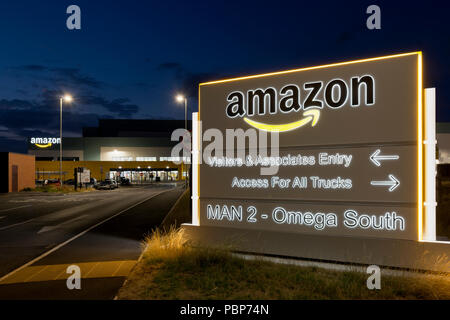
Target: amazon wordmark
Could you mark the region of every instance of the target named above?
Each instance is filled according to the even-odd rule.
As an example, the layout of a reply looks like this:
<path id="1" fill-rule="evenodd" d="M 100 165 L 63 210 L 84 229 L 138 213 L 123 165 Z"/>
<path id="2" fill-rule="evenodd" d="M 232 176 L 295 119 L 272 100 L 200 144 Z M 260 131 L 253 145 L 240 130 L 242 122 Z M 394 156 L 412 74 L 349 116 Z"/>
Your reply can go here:
<path id="1" fill-rule="evenodd" d="M 231 118 L 258 115 L 263 115 L 267 112 L 274 114 L 279 112 L 286 113 L 300 111 L 301 109 L 306 110 L 313 108 L 322 108 L 326 106 L 333 109 L 341 108 L 349 100 L 351 107 L 357 107 L 363 104 L 367 106 L 372 106 L 375 102 L 375 79 L 370 75 L 359 76 L 351 77 L 349 81 L 341 79 L 333 79 L 324 84 L 324 81 L 307 82 L 300 86 L 296 84 L 288 84 L 282 87 L 279 91 L 273 87 L 252 89 L 246 92 L 238 91 L 231 92 L 227 97 L 228 104 L 226 108 L 226 115 Z"/>

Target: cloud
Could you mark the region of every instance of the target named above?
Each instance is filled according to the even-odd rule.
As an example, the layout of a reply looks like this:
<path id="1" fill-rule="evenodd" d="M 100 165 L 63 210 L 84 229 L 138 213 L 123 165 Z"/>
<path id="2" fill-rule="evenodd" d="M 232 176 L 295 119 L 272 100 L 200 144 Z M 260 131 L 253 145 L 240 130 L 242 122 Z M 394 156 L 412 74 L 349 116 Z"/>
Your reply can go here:
<path id="1" fill-rule="evenodd" d="M 18 108 L 14 107 L 18 100 L 1 100 L 2 106 L 11 106 L 6 108 L 0 108 L 0 127 L 7 130 L 0 131 L 0 137 L 12 140 L 16 140 L 20 141 L 26 137 L 31 135 L 44 134 L 58 134 L 59 130 L 59 113 L 56 108 L 52 108 L 47 105 L 28 101 L 26 104 L 29 108 Z M 70 110 L 63 110 L 64 127 L 65 133 L 79 133 L 82 127 L 96 124 L 100 116 L 92 113 L 88 114 L 84 114 L 76 113 Z M 26 105 L 22 101 L 20 105 Z"/>
<path id="2" fill-rule="evenodd" d="M 180 90 L 185 93 L 185 95 L 191 98 L 198 98 L 198 87 L 200 83 L 218 79 L 219 78 L 224 77 L 219 75 L 221 74 L 215 73 L 209 73 L 205 72 L 203 73 L 187 73 L 183 79 L 181 83 L 181 88 Z"/>
<path id="3" fill-rule="evenodd" d="M 8 68 L 12 77 L 16 78 L 21 83 L 20 92 L 16 89 L 12 91 L 18 96 L 0 97 L 0 150 L 22 152 L 26 151 L 26 138 L 32 136 L 59 136 L 59 99 L 65 93 L 64 88 L 69 88 L 75 99 L 71 105 L 63 108 L 63 127 L 65 136 L 80 136 L 82 127 L 89 126 L 97 126 L 99 118 L 131 118 L 140 111 L 140 107 L 132 102 L 126 97 L 112 97 L 104 92 L 105 84 L 76 67 L 56 67 L 37 64 L 29 64 L 20 66 Z"/>
<path id="4" fill-rule="evenodd" d="M 8 128 L 9 129 L 13 128 L 14 130 L 25 128 L 51 128 L 53 123 L 59 123 L 59 108 L 56 106 L 49 106 L 49 105 L 31 101 L 21 100 L 13 99 L 15 100 L 6 100 L 4 99 L 0 101 L 1 105 L 0 112 L 0 125 Z M 71 116 L 77 114 L 71 112 Z M 64 113 L 69 113 L 66 109 Z"/>
<path id="5" fill-rule="evenodd" d="M 92 105 L 97 105 L 102 107 L 110 112 L 118 115 L 121 117 L 129 117 L 138 112 L 139 112 L 139 105 L 128 103 L 131 101 L 127 98 L 122 98 L 116 99 L 109 101 L 103 97 L 95 96 L 85 96 L 80 98 L 81 102 L 85 104 Z"/>
<path id="6" fill-rule="evenodd" d="M 123 117 L 130 117 L 140 111 L 140 107 L 138 105 L 130 103 L 130 99 L 126 98 L 118 98 L 111 100 L 109 100 L 99 95 L 92 94 L 88 95 L 81 95 L 75 94 L 75 99 L 73 103 L 74 105 L 87 106 L 98 106 L 111 113 L 118 116 Z M 45 90 L 41 93 L 42 103 L 46 105 L 50 108 L 54 108 L 60 106 L 57 102 L 62 95 L 64 95 L 64 92 L 57 90 Z"/>
<path id="7" fill-rule="evenodd" d="M 43 93 L 40 101 L 13 99 L 9 100 L 5 99 L 0 99 L 0 139 L 11 141 L 23 141 L 27 137 L 35 135 L 55 135 L 59 134 L 59 112 L 58 103 L 55 103 L 55 97 L 61 96 L 61 92 L 52 90 L 48 90 Z M 65 134 L 74 135 L 79 135 L 83 126 L 96 126 L 99 118 L 114 118 L 110 114 L 128 118 L 139 111 L 139 107 L 131 103 L 128 98 L 121 98 L 109 100 L 99 96 L 86 96 L 78 97 L 75 103 L 90 106 L 99 106 L 109 113 L 104 112 L 96 113 L 91 112 L 85 113 L 80 113 L 76 112 L 77 108 L 67 108 L 63 109 L 64 129 Z"/>
<path id="8" fill-rule="evenodd" d="M 191 72 L 185 68 L 184 68 L 182 64 L 178 62 L 165 62 L 158 65 L 156 69 L 159 71 L 170 71 L 174 72 L 178 83 L 178 90 L 184 93 L 187 97 L 192 98 L 197 98 L 198 92 L 198 87 L 199 83 L 217 79 L 224 76 L 218 73 L 204 72 Z"/>
<path id="9" fill-rule="evenodd" d="M 32 102 L 26 100 L 16 99 L 11 100 L 1 99 L 0 102 L 0 109 L 5 110 L 25 110 L 29 109 L 33 106 Z"/>
<path id="10" fill-rule="evenodd" d="M 81 74 L 80 69 L 76 68 L 52 68 L 54 69 L 50 69 L 62 78 L 62 80 L 66 79 L 73 83 L 78 85 L 82 85 L 94 88 L 99 88 L 103 86 L 103 83 L 90 76 Z"/>
<path id="11" fill-rule="evenodd" d="M 176 78 L 180 79 L 184 77 L 187 72 L 183 66 L 182 67 L 181 63 L 175 62 L 166 62 L 159 64 L 156 69 L 159 71 L 171 71 L 175 73 Z"/>
<path id="12" fill-rule="evenodd" d="M 44 66 L 40 65 L 26 65 L 15 68 L 15 69 L 29 71 L 44 71 L 48 70 L 48 68 Z"/>
<path id="13" fill-rule="evenodd" d="M 1 100 L 0 115 L 0 151 L 21 152 L 26 154 L 27 142 L 26 138 L 32 136 L 59 136 L 59 111 L 57 107 L 53 107 L 45 104 L 30 101 L 10 100 L 5 100 Z M 77 113 L 72 109 L 66 108 L 63 112 L 64 123 L 63 124 L 64 136 L 79 136 L 81 132 L 82 127 L 98 125 L 98 118 L 111 118 L 108 114 L 85 113 Z M 27 109 L 22 106 L 29 106 Z M 22 107 L 18 109 L 17 105 Z"/>
<path id="14" fill-rule="evenodd" d="M 12 68 L 13 70 L 31 73 L 35 76 L 34 77 L 39 79 L 58 83 L 63 84 L 79 86 L 84 86 L 97 89 L 103 87 L 104 83 L 98 80 L 91 76 L 82 73 L 81 70 L 82 69 L 70 67 L 48 67 L 43 65 L 31 64 L 29 65 L 24 65 Z"/>

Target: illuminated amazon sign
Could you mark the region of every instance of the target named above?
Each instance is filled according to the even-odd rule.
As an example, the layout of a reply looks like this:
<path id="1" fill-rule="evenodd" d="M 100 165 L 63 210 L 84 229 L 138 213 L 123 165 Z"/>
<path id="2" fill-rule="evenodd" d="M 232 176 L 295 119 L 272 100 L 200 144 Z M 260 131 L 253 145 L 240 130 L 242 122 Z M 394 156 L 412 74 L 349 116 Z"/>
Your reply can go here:
<path id="1" fill-rule="evenodd" d="M 193 194 L 194 221 L 204 226 L 225 227 L 282 232 L 324 235 L 416 240 L 423 239 L 425 203 L 433 204 L 433 199 L 423 190 L 433 190 L 434 170 L 427 174 L 424 158 L 434 160 L 432 151 L 424 151 L 424 139 L 425 117 L 422 56 L 421 51 L 400 54 L 201 83 L 199 89 L 198 135 L 204 135 L 197 143 L 202 155 L 213 151 L 193 172 L 193 184 L 199 183 Z M 215 136 L 225 136 L 231 132 L 236 134 L 224 143 Z M 270 166 L 278 167 L 271 174 L 260 169 Z M 432 104 L 425 104 L 429 111 Z"/>
<path id="2" fill-rule="evenodd" d="M 277 131 L 282 132 L 296 129 L 305 125 L 311 122 L 312 127 L 316 125 L 320 116 L 320 110 L 325 107 L 333 109 L 338 109 L 344 106 L 350 98 L 350 107 L 358 107 L 362 104 L 366 106 L 373 106 L 375 102 L 375 80 L 373 76 L 370 75 L 354 76 L 348 82 L 342 79 L 332 79 L 325 84 L 321 81 L 306 82 L 301 85 L 289 83 L 278 90 L 273 87 L 253 89 L 246 92 L 238 91 L 231 92 L 227 97 L 228 104 L 226 108 L 226 114 L 229 118 L 244 117 L 244 121 L 255 128 L 266 131 Z M 303 111 L 304 118 L 297 121 L 281 124 L 261 123 L 248 118 L 257 115 L 275 114 L 279 112 L 286 114 Z M 361 95 L 366 96 L 363 102 Z"/>
<path id="3" fill-rule="evenodd" d="M 60 138 L 48 137 L 33 137 L 31 138 L 30 139 L 30 144 L 31 144 L 39 148 L 48 148 L 53 146 L 51 145 L 60 144 L 61 141 Z"/>

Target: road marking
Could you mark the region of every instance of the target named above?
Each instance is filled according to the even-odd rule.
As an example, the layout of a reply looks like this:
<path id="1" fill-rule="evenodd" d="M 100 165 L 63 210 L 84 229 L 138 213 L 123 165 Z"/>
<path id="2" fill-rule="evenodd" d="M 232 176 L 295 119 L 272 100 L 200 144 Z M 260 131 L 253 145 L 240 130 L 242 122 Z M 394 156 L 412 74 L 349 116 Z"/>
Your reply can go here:
<path id="1" fill-rule="evenodd" d="M 33 205 L 23 205 L 25 206 L 20 206 L 18 207 L 6 209 L 0 210 L 0 212 L 5 212 L 14 210 L 27 207 L 31 207 Z"/>
<path id="2" fill-rule="evenodd" d="M 96 262 L 95 264 L 91 266 L 90 270 L 86 273 L 85 272 L 84 276 L 86 279 L 92 271 L 100 264 L 100 262 Z"/>
<path id="3" fill-rule="evenodd" d="M 173 189 L 169 189 L 157 193 L 117 213 L 105 219 L 83 231 L 69 239 L 63 242 L 46 252 L 42 254 L 21 266 L 17 268 L 0 278 L 0 282 L 2 282 L 6 279 L 20 271 L 28 267 L 47 256 L 63 247 L 71 242 L 87 233 L 93 229 L 110 220 L 135 207 L 161 194 L 167 192 L 175 190 Z"/>
<path id="4" fill-rule="evenodd" d="M 53 281 L 66 279 L 70 276 L 67 272 L 67 268 L 72 265 L 77 265 L 81 271 L 81 278 L 84 279 L 103 278 L 124 277 L 128 276 L 137 261 L 135 260 L 121 260 L 117 261 L 86 262 L 66 264 L 30 266 L 18 272 L 14 275 L 3 281 L 0 281 L 0 285 L 35 282 Z"/>
<path id="5" fill-rule="evenodd" d="M 57 280 L 58 278 L 62 278 L 63 273 L 64 274 L 67 274 L 67 266 L 66 268 L 62 268 L 62 269 L 57 275 L 57 276 L 51 279 L 48 280 Z M 33 268 L 34 267 L 30 267 L 26 268 L 25 269 L 25 270 L 29 268 Z M 1 280 L 0 282 L 1 284 Z"/>
<path id="6" fill-rule="evenodd" d="M 43 272 L 43 271 L 47 270 L 49 266 L 45 266 L 39 270 L 35 273 L 31 274 L 28 278 L 24 279 L 23 282 L 30 282 L 31 279 L 37 276 Z"/>
<path id="7" fill-rule="evenodd" d="M 65 221 L 59 224 L 51 226 L 44 226 L 36 233 L 39 234 L 47 232 L 52 231 L 59 228 L 63 226 L 85 218 L 86 217 L 88 217 L 88 215 L 82 215 L 80 216 L 75 218 L 67 221 Z"/>
<path id="8" fill-rule="evenodd" d="M 30 219 L 25 221 L 10 225 L 6 226 L 0 228 L 0 231 L 6 230 L 7 229 L 12 228 L 16 226 L 22 225 L 35 220 L 38 218 L 32 218 L 34 219 Z"/>
<path id="9" fill-rule="evenodd" d="M 122 261 L 117 267 L 115 271 L 112 273 L 112 277 L 116 276 L 116 275 L 119 271 L 122 266 L 125 262 L 126 261 Z"/>

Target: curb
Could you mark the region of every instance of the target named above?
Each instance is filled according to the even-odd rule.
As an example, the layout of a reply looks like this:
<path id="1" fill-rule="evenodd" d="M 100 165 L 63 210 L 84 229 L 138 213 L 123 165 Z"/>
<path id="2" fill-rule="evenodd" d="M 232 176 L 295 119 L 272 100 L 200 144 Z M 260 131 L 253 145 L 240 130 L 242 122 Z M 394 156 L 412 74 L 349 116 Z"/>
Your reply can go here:
<path id="1" fill-rule="evenodd" d="M 128 275 L 118 290 L 113 299 L 114 300 L 118 300 L 118 292 L 127 284 L 129 280 L 128 279 L 129 275 L 131 275 L 137 266 L 143 258 L 144 252 L 146 251 L 147 247 L 147 246 L 143 248 L 142 252 L 139 257 L 136 263 L 130 271 Z M 159 226 L 161 226 L 164 222 L 167 216 L 173 211 L 175 207 L 179 202 L 182 197 L 189 189 L 188 189 L 184 191 L 177 200 L 168 212 L 166 216 L 163 220 Z"/>
<path id="2" fill-rule="evenodd" d="M 175 208 L 179 203 L 183 197 L 190 189 L 188 187 L 180 196 L 175 203 L 168 212 L 167 214 L 159 226 L 160 227 L 162 227 L 171 213 L 173 212 Z"/>

